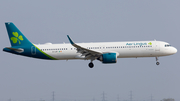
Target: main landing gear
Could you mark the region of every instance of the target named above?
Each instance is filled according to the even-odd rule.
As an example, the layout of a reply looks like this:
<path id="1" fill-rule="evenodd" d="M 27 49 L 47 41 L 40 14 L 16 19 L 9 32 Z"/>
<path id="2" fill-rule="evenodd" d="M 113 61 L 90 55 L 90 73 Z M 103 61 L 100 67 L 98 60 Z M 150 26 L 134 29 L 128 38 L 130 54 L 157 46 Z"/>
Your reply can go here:
<path id="1" fill-rule="evenodd" d="M 95 67 L 94 66 L 94 65 L 91 61 L 89 64 L 90 69 L 91 68 Z"/>
<path id="2" fill-rule="evenodd" d="M 91 57 L 91 62 L 87 65 L 91 68 L 95 67 L 94 66 L 93 62 L 95 59 L 95 57 Z"/>
<path id="3" fill-rule="evenodd" d="M 156 57 L 156 65 L 157 65 L 161 64 L 158 62 L 158 57 Z"/>

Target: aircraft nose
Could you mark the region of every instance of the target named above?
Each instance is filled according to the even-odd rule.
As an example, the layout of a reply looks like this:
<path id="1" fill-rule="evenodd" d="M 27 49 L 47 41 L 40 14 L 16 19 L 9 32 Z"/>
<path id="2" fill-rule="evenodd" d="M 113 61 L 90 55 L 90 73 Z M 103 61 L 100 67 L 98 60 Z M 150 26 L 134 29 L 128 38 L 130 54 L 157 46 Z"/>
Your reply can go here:
<path id="1" fill-rule="evenodd" d="M 173 49 L 170 51 L 174 54 L 177 53 L 177 50 L 174 46 Z"/>

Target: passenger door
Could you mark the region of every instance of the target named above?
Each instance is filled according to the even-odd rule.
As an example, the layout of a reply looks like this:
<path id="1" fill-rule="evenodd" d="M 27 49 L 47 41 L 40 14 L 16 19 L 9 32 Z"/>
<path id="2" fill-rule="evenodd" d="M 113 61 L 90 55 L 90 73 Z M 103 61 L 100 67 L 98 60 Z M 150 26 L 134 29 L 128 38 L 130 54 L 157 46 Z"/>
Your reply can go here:
<path id="1" fill-rule="evenodd" d="M 32 55 L 36 55 L 36 48 L 37 47 L 33 46 L 31 48 L 31 53 Z"/>
<path id="2" fill-rule="evenodd" d="M 159 52 L 160 50 L 160 42 L 156 42 L 155 48 L 155 52 Z"/>

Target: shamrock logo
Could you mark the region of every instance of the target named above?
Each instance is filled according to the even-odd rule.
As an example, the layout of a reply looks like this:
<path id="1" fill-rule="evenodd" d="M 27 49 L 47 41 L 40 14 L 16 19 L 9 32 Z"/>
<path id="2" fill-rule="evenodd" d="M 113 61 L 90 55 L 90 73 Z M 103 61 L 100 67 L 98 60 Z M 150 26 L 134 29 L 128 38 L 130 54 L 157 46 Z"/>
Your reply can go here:
<path id="1" fill-rule="evenodd" d="M 11 39 L 14 44 L 18 42 L 16 41 L 18 41 L 20 45 L 22 40 L 23 42 L 23 38 L 22 35 L 18 35 L 18 33 L 17 32 L 13 32 L 11 33 L 15 36 L 13 37 L 11 37 Z"/>
<path id="2" fill-rule="evenodd" d="M 147 44 L 152 45 L 152 43 L 150 42 Z"/>

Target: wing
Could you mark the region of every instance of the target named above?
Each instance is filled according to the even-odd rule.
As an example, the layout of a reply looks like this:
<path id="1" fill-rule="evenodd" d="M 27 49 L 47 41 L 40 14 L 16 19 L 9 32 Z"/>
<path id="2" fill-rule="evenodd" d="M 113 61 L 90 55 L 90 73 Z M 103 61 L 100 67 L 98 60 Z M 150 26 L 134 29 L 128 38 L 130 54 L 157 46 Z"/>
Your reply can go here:
<path id="1" fill-rule="evenodd" d="M 80 46 L 74 43 L 73 41 L 69 36 L 68 34 L 67 36 L 71 44 L 72 45 L 77 48 L 77 52 L 82 54 L 82 56 L 85 56 L 85 59 L 92 59 L 93 60 L 97 58 L 102 55 L 102 52 L 100 52 L 88 49 Z"/>

